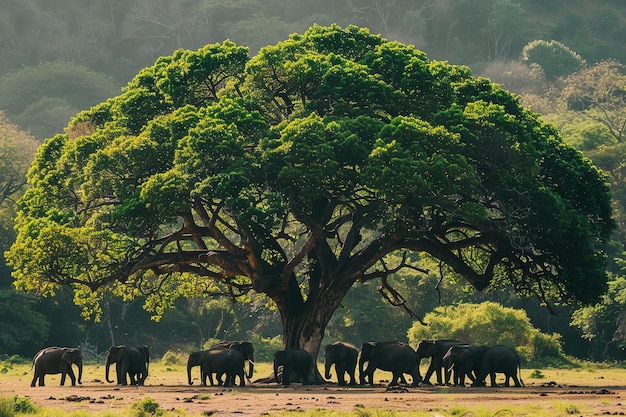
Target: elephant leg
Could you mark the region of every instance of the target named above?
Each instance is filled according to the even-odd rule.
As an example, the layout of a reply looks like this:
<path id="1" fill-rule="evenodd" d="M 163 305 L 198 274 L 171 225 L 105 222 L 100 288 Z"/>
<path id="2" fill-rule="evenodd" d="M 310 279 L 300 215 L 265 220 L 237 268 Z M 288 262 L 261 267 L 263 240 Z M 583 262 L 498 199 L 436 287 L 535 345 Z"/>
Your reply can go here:
<path id="1" fill-rule="evenodd" d="M 309 385 L 309 381 L 310 371 L 309 369 L 305 370 L 304 370 L 302 374 L 302 385 Z"/>
<path id="2" fill-rule="evenodd" d="M 215 385 L 215 382 L 213 377 L 213 373 L 212 371 L 208 373 L 208 377 L 210 382 L 210 385 L 213 386 Z M 217 376 L 216 377 L 216 378 L 220 383 L 221 385 L 221 382 Z"/>
<path id="3" fill-rule="evenodd" d="M 36 382 L 38 378 L 38 375 L 35 373 L 31 383 L 31 387 L 35 387 L 36 386 Z"/>
<path id="4" fill-rule="evenodd" d="M 402 375 L 402 373 L 399 373 L 394 371 L 392 374 L 392 378 L 389 384 L 389 386 L 395 386 L 399 385 L 399 383 L 398 381 Z"/>
<path id="5" fill-rule="evenodd" d="M 357 381 L 356 383 L 355 371 L 353 370 L 349 370 L 347 371 L 349 378 L 349 385 L 356 385 Z"/>
<path id="6" fill-rule="evenodd" d="M 67 372 L 67 376 L 69 376 L 71 383 L 72 386 L 76 386 L 76 377 L 70 365 Z M 65 376 L 65 374 L 62 375 Z"/>
<path id="7" fill-rule="evenodd" d="M 431 357 L 431 362 L 428 369 L 426 373 L 423 381 L 427 384 L 431 384 L 430 381 L 430 379 L 432 375 L 435 371 L 435 367 L 432 359 Z"/>
<path id="8" fill-rule="evenodd" d="M 335 365 L 336 374 L 337 372 L 338 385 L 343 386 L 347 385 L 346 384 L 345 375 L 346 370 L 344 365 L 337 363 Z"/>
<path id="9" fill-rule="evenodd" d="M 128 384 L 127 379 L 127 374 L 129 374 L 129 371 L 128 366 L 123 366 L 120 373 L 121 377 L 121 384 L 119 385 L 125 386 Z M 132 382 L 132 377 L 131 379 L 131 384 Z"/>

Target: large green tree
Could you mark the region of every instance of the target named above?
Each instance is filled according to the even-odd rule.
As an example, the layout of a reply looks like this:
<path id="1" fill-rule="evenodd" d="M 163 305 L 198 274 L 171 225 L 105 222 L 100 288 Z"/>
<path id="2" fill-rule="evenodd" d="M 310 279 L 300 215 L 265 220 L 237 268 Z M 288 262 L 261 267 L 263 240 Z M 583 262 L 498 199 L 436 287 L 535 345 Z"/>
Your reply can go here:
<path id="1" fill-rule="evenodd" d="M 576 151 L 562 144 L 557 131 L 520 105 L 517 98 L 485 79 L 473 77 L 467 68 L 430 60 L 412 47 L 389 41 L 356 27 L 314 27 L 249 57 L 247 49 L 228 42 L 208 45 L 196 51 L 179 50 L 140 72 L 120 95 L 77 115 L 65 134 L 48 139 L 40 149 L 28 176 L 32 186 L 22 199 L 17 223 L 19 238 L 8 254 L 18 288 L 51 293 L 63 283 L 76 287 L 76 302 L 96 310 L 98 299 L 108 290 L 130 298 L 145 294 L 147 306 L 159 312 L 179 297 L 223 293 L 236 297 L 252 290 L 269 296 L 281 313 L 285 348 L 300 346 L 316 355 L 327 324 L 350 288 L 357 283 L 377 279 L 385 291 L 394 294 L 385 277 L 407 267 L 418 273 L 419 253 L 425 253 L 449 266 L 480 291 L 495 283 L 511 286 L 521 294 L 593 302 L 606 290 L 605 258 L 602 248 L 613 228 L 609 189 L 602 174 Z"/>

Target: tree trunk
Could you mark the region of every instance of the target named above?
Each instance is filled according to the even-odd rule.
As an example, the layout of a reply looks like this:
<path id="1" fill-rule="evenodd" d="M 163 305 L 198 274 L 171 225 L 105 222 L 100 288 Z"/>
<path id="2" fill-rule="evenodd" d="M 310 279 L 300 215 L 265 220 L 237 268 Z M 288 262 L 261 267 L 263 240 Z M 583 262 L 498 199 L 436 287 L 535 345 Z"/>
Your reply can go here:
<path id="1" fill-rule="evenodd" d="M 292 279 L 288 289 L 274 299 L 281 314 L 283 329 L 283 349 L 301 348 L 309 352 L 313 359 L 314 368 L 312 373 L 313 383 L 324 383 L 325 381 L 316 365 L 321 344 L 327 325 L 351 286 L 338 279 L 330 279 L 322 280 L 329 285 L 318 287 L 309 292 L 306 301 L 304 301 L 296 280 Z"/>

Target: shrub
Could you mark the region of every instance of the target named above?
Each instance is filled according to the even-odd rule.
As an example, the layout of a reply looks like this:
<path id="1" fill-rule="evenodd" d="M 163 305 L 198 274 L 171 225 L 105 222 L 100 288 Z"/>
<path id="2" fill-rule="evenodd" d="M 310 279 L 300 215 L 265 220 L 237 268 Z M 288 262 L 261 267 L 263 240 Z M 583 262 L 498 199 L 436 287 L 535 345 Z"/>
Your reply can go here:
<path id="1" fill-rule="evenodd" d="M 184 353 L 180 352 L 171 351 L 167 351 L 162 358 L 162 363 L 165 365 L 184 365 L 187 361 L 187 357 Z"/>
<path id="2" fill-rule="evenodd" d="M 203 349 L 208 349 L 212 346 L 220 342 L 222 340 L 214 338 L 210 338 L 206 340 L 203 345 Z"/>
<path id="3" fill-rule="evenodd" d="M 254 346 L 255 350 L 255 361 L 260 362 L 271 362 L 276 351 L 282 350 L 283 347 L 282 338 L 281 336 L 276 336 L 272 338 L 265 338 L 258 335 L 254 335 L 251 340 Z"/>
<path id="4" fill-rule="evenodd" d="M 418 322 L 414 323 L 408 332 L 408 338 L 411 344 L 416 345 L 421 339 L 455 339 L 475 345 L 493 345 L 500 344 L 515 347 L 520 355 L 529 362 L 545 357 L 563 358 L 560 334 L 544 334 L 532 326 L 528 317 L 524 311 L 506 307 L 494 302 L 484 302 L 479 304 L 461 304 L 454 306 L 437 307 L 432 312 L 425 315 L 424 319 L 429 325 L 425 326 Z"/>
<path id="5" fill-rule="evenodd" d="M 16 413 L 29 414 L 35 414 L 38 412 L 38 408 L 33 401 L 33 400 L 27 397 L 16 396 L 14 399 L 15 403 L 14 405 L 14 409 Z"/>
<path id="6" fill-rule="evenodd" d="M 132 404 L 131 408 L 139 411 L 138 415 L 141 417 L 147 414 L 154 416 L 162 416 L 164 413 L 164 411 L 156 401 L 149 397 L 145 397 L 143 400 L 139 400 Z"/>
<path id="7" fill-rule="evenodd" d="M 529 64 L 537 64 L 542 68 L 547 79 L 552 81 L 562 76 L 571 74 L 583 68 L 586 64 L 585 60 L 565 45 L 557 41 L 535 40 L 526 45 L 522 51 L 522 60 Z"/>

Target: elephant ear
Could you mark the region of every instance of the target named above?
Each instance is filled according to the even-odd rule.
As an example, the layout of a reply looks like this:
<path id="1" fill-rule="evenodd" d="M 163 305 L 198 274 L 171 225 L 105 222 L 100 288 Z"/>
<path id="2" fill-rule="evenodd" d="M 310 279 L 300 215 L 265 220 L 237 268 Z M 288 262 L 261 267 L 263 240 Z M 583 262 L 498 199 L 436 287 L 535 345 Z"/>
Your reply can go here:
<path id="1" fill-rule="evenodd" d="M 149 350 L 148 346 L 144 345 L 138 346 L 138 348 L 142 355 L 143 359 L 145 362 L 149 362 Z"/>
<path id="2" fill-rule="evenodd" d="M 72 364 L 72 352 L 68 349 L 63 349 L 63 353 L 61 357 L 62 360 L 70 364 Z"/>
<path id="3" fill-rule="evenodd" d="M 115 360 L 117 362 L 121 361 L 123 358 L 125 354 L 126 350 L 126 346 L 124 345 L 119 345 L 121 346 L 112 347 L 111 350 L 112 356 Z"/>
<path id="4" fill-rule="evenodd" d="M 459 348 L 459 352 L 460 350 L 458 357 L 460 361 L 465 361 L 471 358 L 472 353 L 469 348 Z"/>

